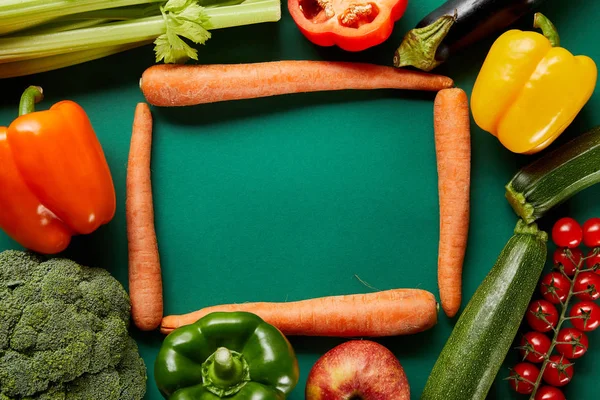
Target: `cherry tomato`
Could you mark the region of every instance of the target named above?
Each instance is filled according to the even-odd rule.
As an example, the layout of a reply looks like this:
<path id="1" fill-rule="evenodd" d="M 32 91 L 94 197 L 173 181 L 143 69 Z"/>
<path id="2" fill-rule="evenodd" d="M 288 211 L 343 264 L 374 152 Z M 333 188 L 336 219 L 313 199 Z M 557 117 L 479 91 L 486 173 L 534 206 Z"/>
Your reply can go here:
<path id="1" fill-rule="evenodd" d="M 555 347 L 558 352 L 569 359 L 576 359 L 581 357 L 587 352 L 588 346 L 588 338 L 584 333 L 574 328 L 564 328 L 559 331 L 557 338 L 557 342 L 567 343 L 570 342 L 574 342 L 571 344 L 557 344 Z"/>
<path id="2" fill-rule="evenodd" d="M 545 300 L 546 300 L 554 304 L 559 304 L 565 301 L 569 293 L 571 283 L 567 277 L 560 272 L 551 272 L 543 277 L 540 284 L 540 290 Z M 600 275 L 596 276 L 600 279 Z"/>
<path id="3" fill-rule="evenodd" d="M 575 296 L 582 300 L 595 300 L 600 298 L 600 275 L 596 274 L 597 273 L 587 271 L 580 273 L 575 281 L 573 289 L 576 294 Z"/>
<path id="4" fill-rule="evenodd" d="M 518 364 L 511 370 L 509 378 L 509 382 L 512 389 L 518 393 L 525 394 L 531 394 L 534 388 L 534 384 L 539 376 L 540 370 L 534 365 L 530 363 L 523 362 Z"/>
<path id="5" fill-rule="evenodd" d="M 600 274 L 600 251 L 597 251 L 595 255 L 595 250 L 590 250 L 587 255 L 586 263 L 588 268 L 594 268 L 596 273 L 596 274 Z"/>
<path id="6" fill-rule="evenodd" d="M 578 248 L 569 249 L 567 248 L 559 248 L 554 251 L 553 260 L 556 266 L 562 265 L 564 270 L 565 274 L 569 276 L 573 276 L 577 268 L 581 261 L 583 255 L 581 250 Z M 574 260 L 575 264 L 572 264 Z"/>
<path id="7" fill-rule="evenodd" d="M 575 248 L 582 242 L 583 232 L 581 226 L 572 218 L 565 217 L 558 220 L 554 225 L 552 229 L 552 240 L 557 246 L 562 247 Z"/>
<path id="8" fill-rule="evenodd" d="M 555 355 L 549 356 L 549 361 L 544 371 L 543 376 L 543 380 L 547 383 L 553 386 L 560 387 L 565 385 L 570 382 L 573 375 L 573 368 L 572 364 L 568 359 L 563 356 Z"/>
<path id="9" fill-rule="evenodd" d="M 530 303 L 526 313 L 526 319 L 531 328 L 539 332 L 546 332 L 551 330 L 557 324 L 559 317 L 556 307 L 551 303 L 545 300 L 537 300 Z"/>
<path id="10" fill-rule="evenodd" d="M 551 341 L 544 333 L 533 331 L 525 334 L 521 340 L 520 349 L 521 356 L 526 360 L 535 363 L 541 363 L 548 352 L 551 345 Z"/>
<path id="11" fill-rule="evenodd" d="M 567 400 L 561 390 L 555 387 L 549 386 L 541 386 L 536 393 L 535 400 Z"/>
<path id="12" fill-rule="evenodd" d="M 579 330 L 584 332 L 596 330 L 600 325 L 600 307 L 592 301 L 582 301 L 573 305 L 569 313 L 569 317 L 581 317 L 579 318 L 574 318 L 570 320 L 573 326 Z"/>
<path id="13" fill-rule="evenodd" d="M 591 218 L 584 223 L 583 228 L 583 240 L 585 245 L 590 248 L 600 247 L 600 218 Z"/>

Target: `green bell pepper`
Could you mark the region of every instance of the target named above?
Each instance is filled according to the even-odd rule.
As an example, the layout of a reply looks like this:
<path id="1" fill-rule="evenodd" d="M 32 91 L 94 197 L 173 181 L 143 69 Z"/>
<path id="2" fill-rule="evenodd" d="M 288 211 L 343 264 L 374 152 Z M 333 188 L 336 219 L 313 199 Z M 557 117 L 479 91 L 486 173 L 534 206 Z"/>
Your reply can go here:
<path id="1" fill-rule="evenodd" d="M 293 390 L 299 379 L 298 363 L 292 346 L 280 331 L 254 314 L 243 312 L 215 312 L 207 315 L 193 324 L 181 327 L 169 334 L 164 341 L 155 362 L 154 376 L 158 387 L 165 398 L 171 400 L 216 400 L 222 398 L 237 400 L 283 400 Z"/>

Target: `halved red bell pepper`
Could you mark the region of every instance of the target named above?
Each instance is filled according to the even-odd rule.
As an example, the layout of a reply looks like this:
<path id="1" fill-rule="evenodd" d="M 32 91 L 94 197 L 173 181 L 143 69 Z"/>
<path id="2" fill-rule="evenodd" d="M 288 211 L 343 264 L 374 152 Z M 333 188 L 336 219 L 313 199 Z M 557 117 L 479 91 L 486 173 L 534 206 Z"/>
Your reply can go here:
<path id="1" fill-rule="evenodd" d="M 116 207 L 115 191 L 110 171 L 100 144 L 85 111 L 73 101 L 61 101 L 45 111 L 33 112 L 35 103 L 42 99 L 41 88 L 31 86 L 25 92 L 21 100 L 20 115 L 8 128 L 0 127 L 0 227 L 11 237 L 23 246 L 34 251 L 47 254 L 59 253 L 67 247 L 73 235 L 90 233 L 113 218 Z"/>
<path id="2" fill-rule="evenodd" d="M 288 9 L 293 19 L 302 33 L 312 42 L 321 46 L 331 46 L 335 45 L 347 51 L 361 51 L 381 43 L 388 39 L 392 32 L 394 23 L 400 19 L 406 10 L 408 0 L 288 0 Z"/>

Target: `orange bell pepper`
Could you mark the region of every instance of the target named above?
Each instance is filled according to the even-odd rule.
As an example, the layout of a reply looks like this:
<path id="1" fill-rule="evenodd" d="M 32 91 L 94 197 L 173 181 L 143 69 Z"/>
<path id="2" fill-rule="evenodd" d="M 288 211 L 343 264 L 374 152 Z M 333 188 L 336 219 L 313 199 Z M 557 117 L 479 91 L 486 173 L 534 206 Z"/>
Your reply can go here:
<path id="1" fill-rule="evenodd" d="M 2 163 L 0 170 L 0 226 L 9 236 L 28 249 L 45 254 L 53 254 L 63 251 L 68 245 L 73 235 L 91 233 L 114 217 L 116 206 L 116 197 L 111 174 L 102 149 L 85 111 L 73 101 L 61 101 L 45 111 L 33 112 L 35 104 L 43 99 L 41 88 L 32 86 L 25 91 L 21 99 L 19 116 L 8 128 L 0 126 L 0 159 Z"/>

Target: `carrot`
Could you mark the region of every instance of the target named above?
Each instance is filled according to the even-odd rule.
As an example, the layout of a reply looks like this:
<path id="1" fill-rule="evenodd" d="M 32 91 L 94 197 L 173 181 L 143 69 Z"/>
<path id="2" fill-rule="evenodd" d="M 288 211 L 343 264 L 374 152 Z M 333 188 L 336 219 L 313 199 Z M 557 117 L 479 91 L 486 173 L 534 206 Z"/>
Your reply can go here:
<path id="1" fill-rule="evenodd" d="M 470 133 L 470 119 L 467 96 L 463 90 L 456 88 L 443 90 L 437 94 L 434 105 L 434 125 L 438 178 L 440 217 L 440 232 L 438 256 L 438 282 L 442 307 L 448 317 L 456 316 L 461 303 L 461 286 L 463 265 L 466 248 L 469 227 L 470 189 L 470 168 L 471 156 Z"/>
<path id="2" fill-rule="evenodd" d="M 156 235 L 154 225 L 154 211 L 152 194 L 150 164 L 151 158 L 152 134 L 152 117 L 148 104 L 141 103 L 136 106 L 127 170 L 126 189 L 126 213 L 129 259 L 129 286 L 132 309 L 132 318 L 136 326 L 142 330 L 153 330 L 159 326 L 163 315 L 163 301 L 161 271 Z"/>
<path id="3" fill-rule="evenodd" d="M 420 72 L 370 64 L 358 63 L 318 61 L 278 61 L 250 64 L 214 65 L 155 65 L 145 71 L 140 82 L 140 87 L 148 102 L 157 106 L 185 106 L 224 101 L 255 98 L 295 93 L 355 89 L 403 89 L 436 91 L 453 86 L 453 80 L 447 77 Z"/>
<path id="4" fill-rule="evenodd" d="M 238 311 L 250 312 L 256 314 L 269 323 L 277 327 L 286 335 L 321 336 L 351 337 L 360 336 L 376 337 L 412 334 L 429 329 L 437 323 L 437 303 L 432 293 L 418 289 L 394 289 L 372 293 L 323 297 L 293 302 L 277 303 L 260 302 L 255 303 L 232 304 L 209 307 L 184 315 L 167 316 L 162 320 L 161 331 L 166 334 L 181 326 L 193 323 L 204 316 L 213 312 L 223 311 L 227 312 Z"/>

